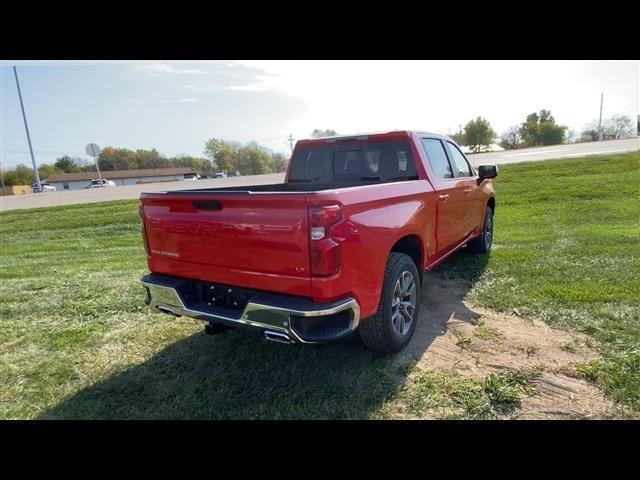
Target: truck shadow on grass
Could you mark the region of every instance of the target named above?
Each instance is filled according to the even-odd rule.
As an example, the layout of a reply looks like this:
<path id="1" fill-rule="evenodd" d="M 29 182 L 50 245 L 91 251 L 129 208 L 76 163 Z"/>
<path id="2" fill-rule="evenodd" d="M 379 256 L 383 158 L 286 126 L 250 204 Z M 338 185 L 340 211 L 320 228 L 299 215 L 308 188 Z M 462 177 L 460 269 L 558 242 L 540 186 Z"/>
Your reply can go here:
<path id="1" fill-rule="evenodd" d="M 435 338 L 445 333 L 448 320 L 454 313 L 458 319 L 471 321 L 479 316 L 464 306 L 462 299 L 484 271 L 488 256 L 473 256 L 461 251 L 433 272 L 425 273 L 421 295 L 422 309 L 419 327 L 408 349 L 398 356 L 386 356 L 370 351 L 354 338 L 322 346 L 284 345 L 268 343 L 260 337 L 246 332 L 232 331 L 212 337 L 199 333 L 172 344 L 145 362 L 78 392 L 40 415 L 44 419 L 368 419 L 401 390 L 406 380 L 406 364 L 427 351 Z M 453 285 L 455 291 L 442 299 L 442 292 Z"/>

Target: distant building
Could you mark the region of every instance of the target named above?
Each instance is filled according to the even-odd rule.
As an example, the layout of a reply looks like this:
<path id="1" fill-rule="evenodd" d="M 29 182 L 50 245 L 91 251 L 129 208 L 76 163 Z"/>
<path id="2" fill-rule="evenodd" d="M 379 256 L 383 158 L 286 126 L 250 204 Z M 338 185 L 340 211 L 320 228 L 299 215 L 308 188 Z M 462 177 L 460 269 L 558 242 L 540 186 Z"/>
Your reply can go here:
<path id="1" fill-rule="evenodd" d="M 125 185 L 133 185 L 138 184 L 186 180 L 192 180 L 197 173 L 191 168 L 185 167 L 179 168 L 168 168 L 148 169 L 109 171 L 102 171 L 101 175 L 103 179 L 111 180 L 116 183 L 116 186 Z M 99 178 L 97 172 L 79 172 L 75 173 L 63 173 L 50 175 L 47 179 L 47 183 L 56 187 L 57 191 L 68 190 L 79 190 L 84 189 L 89 186 L 92 180 Z"/>

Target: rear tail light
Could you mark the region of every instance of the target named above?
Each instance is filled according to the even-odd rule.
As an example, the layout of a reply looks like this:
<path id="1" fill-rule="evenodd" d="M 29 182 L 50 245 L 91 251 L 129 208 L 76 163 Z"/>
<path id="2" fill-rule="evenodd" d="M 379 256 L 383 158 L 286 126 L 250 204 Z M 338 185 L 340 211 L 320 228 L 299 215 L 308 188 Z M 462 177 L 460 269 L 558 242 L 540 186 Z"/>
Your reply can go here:
<path id="1" fill-rule="evenodd" d="M 331 237 L 331 228 L 342 219 L 342 206 L 333 204 L 335 205 L 317 206 L 312 206 L 309 208 L 310 226 L 310 242 L 311 274 L 314 276 L 330 276 L 338 273 L 340 266 L 339 246 Z"/>
<path id="2" fill-rule="evenodd" d="M 139 204 L 139 214 L 142 220 L 142 225 L 141 229 L 143 240 L 144 245 L 147 256 L 150 256 L 150 251 L 146 234 L 146 224 L 143 207 L 143 204 Z"/>

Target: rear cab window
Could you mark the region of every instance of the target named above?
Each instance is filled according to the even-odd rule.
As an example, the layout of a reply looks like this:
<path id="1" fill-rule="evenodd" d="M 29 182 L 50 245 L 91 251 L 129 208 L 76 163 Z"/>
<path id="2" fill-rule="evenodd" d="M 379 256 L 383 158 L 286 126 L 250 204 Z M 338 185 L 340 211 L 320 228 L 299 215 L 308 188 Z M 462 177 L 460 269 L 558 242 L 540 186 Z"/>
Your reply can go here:
<path id="1" fill-rule="evenodd" d="M 292 182 L 323 182 L 327 183 L 340 182 L 379 181 L 383 182 L 409 180 L 418 180 L 418 175 L 410 144 L 408 140 L 393 140 L 376 142 L 340 143 L 303 147 L 295 151 L 292 159 L 288 180 Z"/>

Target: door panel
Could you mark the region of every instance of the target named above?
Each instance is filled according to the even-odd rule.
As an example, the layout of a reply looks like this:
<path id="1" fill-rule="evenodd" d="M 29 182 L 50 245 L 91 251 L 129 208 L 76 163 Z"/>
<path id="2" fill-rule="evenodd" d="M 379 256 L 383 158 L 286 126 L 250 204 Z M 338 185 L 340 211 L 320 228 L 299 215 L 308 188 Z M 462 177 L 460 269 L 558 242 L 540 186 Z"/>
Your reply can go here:
<path id="1" fill-rule="evenodd" d="M 443 188 L 438 190 L 437 225 L 437 235 L 436 233 L 438 256 L 442 256 L 452 249 L 455 248 L 466 234 L 467 224 L 465 217 L 465 211 L 468 200 L 461 185 L 457 182 L 453 181 Z"/>
<path id="2" fill-rule="evenodd" d="M 422 144 L 428 160 L 429 174 L 433 185 L 437 192 L 436 252 L 436 257 L 441 257 L 459 244 L 466 234 L 467 222 L 465 215 L 466 206 L 468 202 L 467 196 L 464 192 L 464 187 L 461 182 L 456 179 L 445 148 L 441 140 L 434 138 L 422 138 Z"/>
<path id="3" fill-rule="evenodd" d="M 462 239 L 477 230 L 478 226 L 480 193 L 475 172 L 462 152 L 452 143 L 448 141 L 446 141 L 450 160 L 455 176 L 459 178 L 458 185 L 462 191 L 464 199 L 462 203 L 463 217 L 464 226 L 463 230 Z"/>

